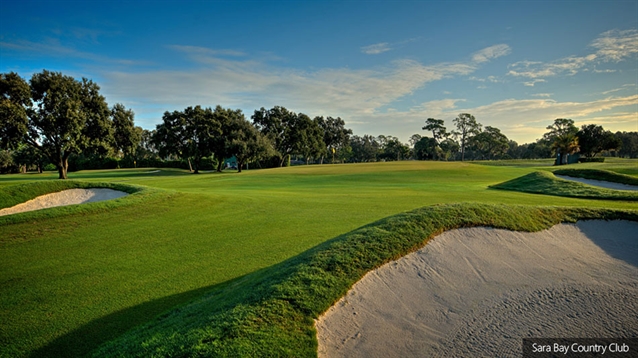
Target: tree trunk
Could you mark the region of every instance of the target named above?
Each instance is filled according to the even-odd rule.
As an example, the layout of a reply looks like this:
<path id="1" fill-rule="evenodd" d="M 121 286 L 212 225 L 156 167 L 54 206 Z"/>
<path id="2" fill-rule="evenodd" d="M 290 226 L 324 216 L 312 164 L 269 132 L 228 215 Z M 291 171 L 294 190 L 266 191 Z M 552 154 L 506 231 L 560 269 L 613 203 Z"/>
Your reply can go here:
<path id="1" fill-rule="evenodd" d="M 217 167 L 216 171 L 218 172 L 222 172 L 223 161 L 218 161 Z"/>
<path id="2" fill-rule="evenodd" d="M 237 163 L 238 174 L 239 173 L 243 172 L 242 171 L 243 162 L 242 162 L 238 160 Z"/>
<path id="3" fill-rule="evenodd" d="M 201 159 L 202 158 L 196 157 L 195 157 L 193 161 L 193 166 L 191 169 L 191 172 L 192 170 L 194 175 L 195 174 L 199 174 L 199 170 Z M 194 169 L 194 171 L 193 171 L 193 167 L 195 168 Z M 190 165 L 190 160 L 189 163 Z"/>
<path id="4" fill-rule="evenodd" d="M 280 163 L 280 167 L 283 167 L 284 161 L 288 158 L 289 160 L 290 156 L 289 154 L 285 154 L 282 159 Z"/>
<path id="5" fill-rule="evenodd" d="M 67 165 L 65 168 L 64 161 L 65 160 L 61 160 L 60 163 L 57 164 L 57 168 L 59 173 L 59 179 L 67 179 L 67 173 L 68 163 L 67 161 Z"/>

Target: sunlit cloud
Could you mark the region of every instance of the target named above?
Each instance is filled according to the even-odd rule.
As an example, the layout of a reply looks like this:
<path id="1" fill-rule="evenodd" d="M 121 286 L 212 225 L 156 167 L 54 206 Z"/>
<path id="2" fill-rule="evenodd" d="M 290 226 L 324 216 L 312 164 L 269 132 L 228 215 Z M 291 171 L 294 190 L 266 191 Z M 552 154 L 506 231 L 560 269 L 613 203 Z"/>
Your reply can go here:
<path id="1" fill-rule="evenodd" d="M 367 128 L 375 128 L 375 124 L 382 128 L 380 124 L 391 122 L 393 126 L 394 134 L 405 140 L 413 133 L 419 133 L 418 128 L 425 119 L 429 117 L 444 119 L 446 127 L 450 130 L 454 128 L 452 121 L 460 113 L 472 113 L 480 124 L 498 127 L 509 138 L 521 143 L 533 142 L 544 134 L 547 126 L 553 123 L 555 118 L 572 118 L 577 126 L 592 123 L 604 124 L 605 129 L 627 128 L 627 124 L 634 124 L 638 127 L 638 115 L 636 111 L 638 103 L 638 95 L 622 97 L 612 97 L 586 102 L 562 102 L 550 99 L 510 99 L 499 101 L 486 105 L 473 107 L 460 107 L 459 103 L 467 103 L 465 99 L 444 99 L 427 102 L 403 112 L 379 113 L 366 117 L 368 122 Z"/>

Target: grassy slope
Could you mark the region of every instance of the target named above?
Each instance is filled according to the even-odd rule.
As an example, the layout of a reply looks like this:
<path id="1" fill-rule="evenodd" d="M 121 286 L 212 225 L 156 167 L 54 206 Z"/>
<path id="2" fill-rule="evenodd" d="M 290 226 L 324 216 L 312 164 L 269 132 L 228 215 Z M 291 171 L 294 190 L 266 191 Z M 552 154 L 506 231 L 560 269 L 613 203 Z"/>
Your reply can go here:
<path id="1" fill-rule="evenodd" d="M 569 197 L 611 200 L 638 201 L 638 192 L 606 189 L 588 185 L 555 177 L 551 172 L 542 171 L 538 171 L 496 185 L 492 185 L 491 188 L 532 193 L 551 195 Z"/>
<path id="2" fill-rule="evenodd" d="M 123 332 L 178 304 L 183 304 L 224 283 L 280 263 L 334 237 L 385 217 L 431 204 L 461 202 L 578 206 L 628 209 L 637 208 L 633 203 L 575 199 L 512 192 L 489 190 L 487 186 L 524 175 L 538 168 L 498 167 L 481 166 L 459 163 L 401 162 L 367 164 L 299 167 L 235 173 L 190 175 L 178 170 L 151 173 L 147 170 L 126 170 L 71 173 L 72 178 L 98 182 L 111 181 L 168 189 L 167 194 L 149 197 L 144 202 L 92 212 L 77 212 L 53 218 L 38 218 L 38 226 L 29 221 L 0 226 L 0 288 L 0 355 L 17 356 L 27 354 L 81 356 Z M 49 174 L 0 176 L 0 186 L 48 179 L 56 176 Z"/>
<path id="3" fill-rule="evenodd" d="M 556 175 L 563 175 L 573 177 L 613 182 L 631 185 L 638 185 L 638 178 L 630 175 L 625 174 L 621 174 L 611 171 L 607 170 L 595 169 L 571 169 L 559 169 L 552 172 Z"/>

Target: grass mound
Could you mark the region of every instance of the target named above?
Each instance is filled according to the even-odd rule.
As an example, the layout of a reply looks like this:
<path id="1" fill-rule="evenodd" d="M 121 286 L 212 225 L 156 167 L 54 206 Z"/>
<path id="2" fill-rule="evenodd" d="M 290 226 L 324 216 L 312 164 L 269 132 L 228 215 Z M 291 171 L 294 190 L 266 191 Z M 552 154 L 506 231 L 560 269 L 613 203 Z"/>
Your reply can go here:
<path id="1" fill-rule="evenodd" d="M 142 186 L 107 182 L 89 182 L 70 180 L 49 180 L 8 186 L 0 188 L 0 209 L 11 207 L 43 195 L 71 189 L 106 188 L 125 192 L 131 194 L 139 194 L 133 201 L 139 200 L 143 197 L 158 192 L 158 190 Z M 39 210 L 0 217 L 0 225 L 5 224 L 22 222 L 26 220 L 48 217 L 54 217 L 63 214 L 82 211 L 88 208 L 100 208 L 117 206 L 130 201 L 128 198 L 123 198 L 116 203 L 108 202 L 98 202 L 87 204 L 80 206 L 68 206 L 50 208 L 44 211 Z"/>
<path id="2" fill-rule="evenodd" d="M 592 199 L 615 200 L 638 201 L 638 193 L 627 191 L 621 191 L 595 187 L 577 182 L 565 180 L 556 177 L 552 173 L 544 171 L 538 171 L 498 184 L 490 186 L 489 188 L 540 194 L 569 197 Z"/>
<path id="3" fill-rule="evenodd" d="M 598 180 L 638 186 L 638 178 L 628 175 L 624 174 L 620 174 L 612 171 L 596 169 L 559 169 L 552 172 L 556 175 L 561 175 L 580 178 Z"/>
<path id="4" fill-rule="evenodd" d="M 558 223 L 589 219 L 622 219 L 638 221 L 638 211 L 600 209 L 474 204 L 463 203 L 430 206 L 387 218 L 335 238 L 284 262 L 217 286 L 196 301 L 172 310 L 145 324 L 129 331 L 120 337 L 103 345 L 92 354 L 99 357 L 202 356 L 265 356 L 314 357 L 317 353 L 317 340 L 313 320 L 341 298 L 350 287 L 371 270 L 421 247 L 431 238 L 443 231 L 463 227 L 484 226 L 523 231 L 537 231 L 548 228 Z"/>

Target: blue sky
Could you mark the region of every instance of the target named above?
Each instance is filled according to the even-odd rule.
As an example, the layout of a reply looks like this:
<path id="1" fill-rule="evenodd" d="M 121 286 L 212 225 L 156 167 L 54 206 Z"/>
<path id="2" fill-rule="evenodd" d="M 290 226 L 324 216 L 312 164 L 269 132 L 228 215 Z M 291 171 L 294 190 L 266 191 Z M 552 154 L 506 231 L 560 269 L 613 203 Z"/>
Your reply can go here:
<path id="1" fill-rule="evenodd" d="M 638 1 L 332 1 L 181 1 L 143 1 L 134 3 L 111 1 L 49 1 L 45 2 L 0 0 L 0 72 L 14 71 L 27 79 L 46 68 L 79 78 L 86 77 L 99 84 L 109 104 L 121 103 L 135 111 L 136 124 L 148 129 L 155 128 L 165 111 L 181 110 L 192 105 L 241 108 L 248 119 L 257 108 L 279 105 L 312 116 L 341 116 L 355 134 L 394 135 L 406 142 L 413 133 L 426 134 L 421 128 L 428 117 L 444 119 L 449 130 L 458 113 L 471 112 L 482 125 L 499 127 L 509 138 L 524 144 L 540 138 L 555 118 L 571 118 L 579 125 L 595 123 L 613 131 L 638 131 Z"/>

